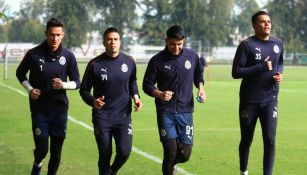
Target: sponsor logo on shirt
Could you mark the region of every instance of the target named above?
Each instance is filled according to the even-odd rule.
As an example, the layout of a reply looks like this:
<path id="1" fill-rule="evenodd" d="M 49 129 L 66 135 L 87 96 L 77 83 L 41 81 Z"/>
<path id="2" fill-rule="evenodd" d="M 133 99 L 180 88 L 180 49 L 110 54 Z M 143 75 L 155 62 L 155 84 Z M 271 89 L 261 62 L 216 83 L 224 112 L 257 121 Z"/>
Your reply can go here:
<path id="1" fill-rule="evenodd" d="M 166 69 L 172 70 L 171 69 L 171 65 L 167 66 L 166 64 L 164 67 Z"/>
<path id="2" fill-rule="evenodd" d="M 103 69 L 105 68 L 101 68 L 101 71 L 107 73 L 107 68 Z"/>
<path id="3" fill-rule="evenodd" d="M 44 59 L 40 59 L 38 60 L 44 64 Z"/>
<path id="4" fill-rule="evenodd" d="M 255 48 L 255 50 L 259 51 L 261 54 L 261 49 L 259 48 Z"/>

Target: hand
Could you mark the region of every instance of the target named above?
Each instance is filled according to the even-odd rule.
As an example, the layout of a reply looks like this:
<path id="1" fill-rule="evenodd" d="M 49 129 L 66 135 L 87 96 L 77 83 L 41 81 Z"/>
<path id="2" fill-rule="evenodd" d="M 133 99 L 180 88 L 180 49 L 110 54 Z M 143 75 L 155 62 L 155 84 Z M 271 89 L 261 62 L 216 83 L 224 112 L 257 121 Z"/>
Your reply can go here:
<path id="1" fill-rule="evenodd" d="M 174 92 L 170 91 L 166 91 L 162 92 L 159 92 L 157 97 L 165 101 L 170 101 L 171 100 L 173 95 L 174 95 Z"/>
<path id="2" fill-rule="evenodd" d="M 93 107 L 96 109 L 100 109 L 105 105 L 104 98 L 106 97 L 102 96 L 98 98 L 94 101 Z"/>
<path id="3" fill-rule="evenodd" d="M 269 60 L 270 57 L 268 57 L 270 56 L 266 57 L 264 61 L 266 62 L 267 68 L 270 72 L 272 69 L 272 61 Z"/>
<path id="4" fill-rule="evenodd" d="M 201 103 L 204 103 L 206 100 L 206 96 L 205 92 L 199 92 L 197 97 L 197 101 Z"/>
<path id="5" fill-rule="evenodd" d="M 135 110 L 133 111 L 140 111 L 142 107 L 142 103 L 140 99 L 138 98 L 134 98 L 134 108 Z"/>
<path id="6" fill-rule="evenodd" d="M 29 94 L 31 99 L 33 100 L 37 100 L 41 94 L 41 91 L 38 89 L 35 88 L 31 90 Z"/>
<path id="7" fill-rule="evenodd" d="M 276 72 L 274 76 L 273 77 L 274 81 L 278 83 L 279 83 L 283 80 L 283 76 L 280 72 Z"/>
<path id="8" fill-rule="evenodd" d="M 63 83 L 61 79 L 59 78 L 54 78 L 53 80 L 53 84 L 52 85 L 53 89 L 58 90 L 63 89 Z"/>

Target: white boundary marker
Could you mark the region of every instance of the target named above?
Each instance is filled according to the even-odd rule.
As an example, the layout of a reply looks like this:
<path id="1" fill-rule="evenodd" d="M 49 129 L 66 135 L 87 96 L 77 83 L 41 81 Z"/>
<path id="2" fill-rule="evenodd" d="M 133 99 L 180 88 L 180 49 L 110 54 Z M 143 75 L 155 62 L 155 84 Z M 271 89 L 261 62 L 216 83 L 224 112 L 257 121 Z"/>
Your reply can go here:
<path id="1" fill-rule="evenodd" d="M 159 158 L 143 151 L 138 148 L 137 148 L 133 146 L 132 149 L 132 151 L 138 154 L 155 162 L 158 163 L 162 164 L 162 160 Z M 71 116 L 68 116 L 68 119 L 72 122 L 77 124 L 89 130 L 93 131 L 93 127 L 83 122 L 78 120 Z M 28 94 L 22 91 L 11 86 L 5 84 L 0 81 L 0 85 L 11 90 L 16 92 L 22 95 L 23 96 L 28 97 Z M 188 175 L 193 175 L 193 174 L 177 166 L 177 172 L 181 174 Z"/>

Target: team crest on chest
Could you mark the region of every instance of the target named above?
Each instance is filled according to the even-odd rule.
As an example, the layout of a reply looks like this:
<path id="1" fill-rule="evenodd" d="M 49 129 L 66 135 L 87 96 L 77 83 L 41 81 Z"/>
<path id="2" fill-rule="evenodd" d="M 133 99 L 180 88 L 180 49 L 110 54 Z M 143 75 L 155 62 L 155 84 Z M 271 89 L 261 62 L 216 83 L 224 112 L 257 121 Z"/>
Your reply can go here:
<path id="1" fill-rule="evenodd" d="M 273 50 L 275 53 L 279 53 L 280 51 L 279 47 L 276 45 L 274 45 Z"/>
<path id="2" fill-rule="evenodd" d="M 63 56 L 62 55 L 59 59 L 59 63 L 62 65 L 65 65 L 66 61 L 66 58 Z"/>
<path id="3" fill-rule="evenodd" d="M 190 69 L 191 67 L 191 62 L 188 60 L 186 60 L 185 63 L 185 67 L 186 69 Z"/>
<path id="4" fill-rule="evenodd" d="M 122 72 L 126 73 L 128 71 L 128 67 L 127 64 L 123 63 L 121 67 Z"/>

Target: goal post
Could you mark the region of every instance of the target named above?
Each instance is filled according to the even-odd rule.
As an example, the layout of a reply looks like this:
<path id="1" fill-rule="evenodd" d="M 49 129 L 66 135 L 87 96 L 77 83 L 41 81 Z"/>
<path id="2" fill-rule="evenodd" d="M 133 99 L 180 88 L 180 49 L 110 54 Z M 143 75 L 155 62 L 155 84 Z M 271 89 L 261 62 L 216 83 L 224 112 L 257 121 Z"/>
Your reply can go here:
<path id="1" fill-rule="evenodd" d="M 7 44 L 4 48 L 3 53 L 2 51 L 2 56 L 4 60 L 4 72 L 3 76 L 4 74 L 3 79 L 6 80 L 7 80 L 7 76 L 8 72 L 7 73 L 8 69 L 8 61 L 6 51 L 7 53 Z"/>

